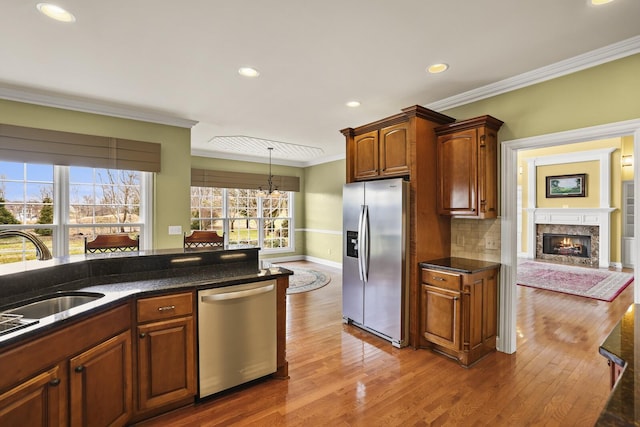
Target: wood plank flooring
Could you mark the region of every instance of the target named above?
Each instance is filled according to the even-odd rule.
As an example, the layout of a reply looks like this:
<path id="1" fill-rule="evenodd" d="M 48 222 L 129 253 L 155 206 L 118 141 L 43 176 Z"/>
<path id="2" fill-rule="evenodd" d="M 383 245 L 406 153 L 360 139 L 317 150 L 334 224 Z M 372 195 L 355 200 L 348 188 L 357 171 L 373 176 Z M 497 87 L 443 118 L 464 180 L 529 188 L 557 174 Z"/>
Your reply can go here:
<path id="1" fill-rule="evenodd" d="M 492 353 L 469 369 L 462 368 L 451 360 L 427 350 L 396 349 L 387 342 L 342 322 L 341 313 L 341 274 L 339 270 L 306 262 L 289 264 L 322 270 L 331 275 L 331 283 L 315 291 L 288 296 L 287 352 L 290 380 L 268 379 L 147 421 L 142 426 L 402 426 L 477 425 L 508 426 L 588 426 L 594 424 L 609 395 L 608 367 L 603 357 L 598 354 L 598 347 L 633 301 L 633 285 L 629 287 L 611 303 L 518 286 L 517 354 Z"/>

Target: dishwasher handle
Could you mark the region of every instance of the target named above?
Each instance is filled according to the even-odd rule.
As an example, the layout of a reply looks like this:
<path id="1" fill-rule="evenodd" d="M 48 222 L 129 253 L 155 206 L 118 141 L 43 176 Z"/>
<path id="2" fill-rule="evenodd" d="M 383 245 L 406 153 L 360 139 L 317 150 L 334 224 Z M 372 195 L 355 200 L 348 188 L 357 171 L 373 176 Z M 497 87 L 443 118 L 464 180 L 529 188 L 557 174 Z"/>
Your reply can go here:
<path id="1" fill-rule="evenodd" d="M 247 290 L 235 291 L 217 294 L 201 296 L 201 302 L 206 303 L 211 303 L 217 301 L 229 300 L 243 298 L 270 292 L 274 290 L 275 284 L 270 284 L 265 286 L 257 288 Z"/>

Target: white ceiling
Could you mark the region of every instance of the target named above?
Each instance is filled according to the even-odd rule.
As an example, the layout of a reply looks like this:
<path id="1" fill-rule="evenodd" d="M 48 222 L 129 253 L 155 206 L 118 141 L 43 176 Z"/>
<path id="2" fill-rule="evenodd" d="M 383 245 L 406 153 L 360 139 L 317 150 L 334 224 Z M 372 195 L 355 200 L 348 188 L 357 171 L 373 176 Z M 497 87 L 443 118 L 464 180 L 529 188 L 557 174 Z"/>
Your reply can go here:
<path id="1" fill-rule="evenodd" d="M 301 146 L 273 151 L 274 164 L 314 164 L 344 156 L 344 138 L 338 130 L 354 127 L 394 114 L 411 105 L 444 106 L 442 100 L 556 64 L 613 45 L 630 44 L 636 49 L 640 43 L 640 0 L 619 0 L 596 8 L 584 0 L 438 0 L 256 0 L 191 0 L 187 1 L 145 0 L 62 0 L 57 3 L 77 16 L 74 24 L 62 24 L 37 13 L 35 0 L 4 0 L 0 15 L 0 97 L 181 125 L 192 126 L 192 153 L 227 158 L 269 158 L 264 139 Z M 258 150 L 247 157 L 246 145 L 235 148 L 209 142 L 222 136 L 253 137 Z M 440 75 L 428 75 L 424 69 L 433 62 L 450 63 L 450 70 Z M 243 66 L 256 67 L 262 75 L 254 80 L 241 77 L 236 71 Z M 363 105 L 353 110 L 344 103 L 355 98 Z"/>

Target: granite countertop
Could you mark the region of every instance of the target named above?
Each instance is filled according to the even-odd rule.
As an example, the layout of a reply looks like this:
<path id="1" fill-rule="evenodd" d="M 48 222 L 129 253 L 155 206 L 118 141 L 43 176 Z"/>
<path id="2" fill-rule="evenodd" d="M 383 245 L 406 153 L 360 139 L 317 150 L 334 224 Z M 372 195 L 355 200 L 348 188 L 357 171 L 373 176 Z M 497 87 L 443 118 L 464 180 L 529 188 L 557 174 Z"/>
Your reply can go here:
<path id="1" fill-rule="evenodd" d="M 640 395 L 636 396 L 635 391 L 640 383 L 640 375 L 636 374 L 634 368 L 635 338 L 636 333 L 635 324 L 635 312 L 640 306 L 636 304 L 630 307 L 599 348 L 599 353 L 612 362 L 624 368 L 596 424 L 598 426 L 635 426 L 640 424 L 637 415 L 636 408 L 640 403 Z"/>
<path id="2" fill-rule="evenodd" d="M 0 336 L 0 349 L 55 328 L 69 321 L 92 315 L 120 304 L 129 299 L 182 290 L 191 291 L 266 280 L 294 273 L 282 267 L 258 268 L 257 249 L 201 252 L 169 251 L 150 251 L 122 256 L 99 256 L 75 257 L 71 259 L 59 259 L 49 262 L 30 261 L 0 271 L 0 312 L 57 292 L 87 292 L 103 294 L 105 296 L 92 302 L 40 319 L 38 323 Z"/>
<path id="3" fill-rule="evenodd" d="M 489 261 L 452 257 L 448 258 L 444 258 L 420 262 L 419 265 L 422 268 L 426 268 L 443 270 L 466 274 L 472 274 L 491 269 L 498 268 L 502 264 Z"/>

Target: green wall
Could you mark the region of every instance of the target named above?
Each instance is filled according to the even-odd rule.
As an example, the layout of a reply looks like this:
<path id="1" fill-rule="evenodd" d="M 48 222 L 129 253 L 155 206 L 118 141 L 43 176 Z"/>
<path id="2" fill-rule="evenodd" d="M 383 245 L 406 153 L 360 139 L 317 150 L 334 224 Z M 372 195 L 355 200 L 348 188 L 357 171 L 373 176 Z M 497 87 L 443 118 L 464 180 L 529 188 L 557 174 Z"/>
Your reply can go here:
<path id="1" fill-rule="evenodd" d="M 305 193 L 306 242 L 306 255 L 338 263 L 342 263 L 342 190 L 346 177 L 346 160 L 341 160 L 305 168 L 305 180 L 306 184 Z"/>
<path id="2" fill-rule="evenodd" d="M 551 80 L 451 109 L 442 112 L 458 119 L 464 119 L 486 114 L 492 115 L 505 122 L 499 133 L 499 140 L 504 141 L 622 121 L 640 118 L 640 54 L 631 56 Z"/>
<path id="3" fill-rule="evenodd" d="M 183 229 L 188 229 L 189 224 L 190 184 L 190 129 L 80 112 L 11 101 L 0 99 L 0 123 L 101 136 L 108 136 L 152 142 L 161 143 L 161 171 L 155 175 L 153 216 L 154 248 L 163 248 L 182 247 L 182 235 L 168 235 L 168 225 L 182 225 Z"/>

